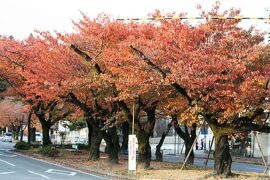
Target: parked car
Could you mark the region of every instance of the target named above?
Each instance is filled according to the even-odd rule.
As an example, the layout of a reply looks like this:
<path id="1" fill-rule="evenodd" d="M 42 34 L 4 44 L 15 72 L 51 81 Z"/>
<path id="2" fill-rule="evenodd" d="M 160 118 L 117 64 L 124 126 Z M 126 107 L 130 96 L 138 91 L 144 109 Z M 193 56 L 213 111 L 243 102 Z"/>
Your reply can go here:
<path id="1" fill-rule="evenodd" d="M 87 145 L 88 144 L 88 140 L 85 138 L 79 138 L 76 142 L 76 144 L 80 144 Z"/>
<path id="2" fill-rule="evenodd" d="M 12 142 L 12 133 L 10 132 L 6 132 L 8 133 L 4 133 L 4 136 L 3 141 L 6 142 Z"/>
<path id="3" fill-rule="evenodd" d="M 36 132 L 36 142 L 37 142 L 41 143 L 42 141 L 42 133 L 40 132 Z"/>

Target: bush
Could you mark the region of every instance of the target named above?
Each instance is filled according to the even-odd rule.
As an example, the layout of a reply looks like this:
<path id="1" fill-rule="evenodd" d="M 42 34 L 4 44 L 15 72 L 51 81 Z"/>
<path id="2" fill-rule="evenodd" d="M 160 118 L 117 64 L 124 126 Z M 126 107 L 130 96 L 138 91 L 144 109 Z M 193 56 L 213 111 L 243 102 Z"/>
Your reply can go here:
<path id="1" fill-rule="evenodd" d="M 81 150 L 85 150 L 89 149 L 89 146 L 84 144 L 78 144 L 78 149 Z"/>
<path id="2" fill-rule="evenodd" d="M 16 144 L 14 147 L 19 150 L 26 150 L 30 149 L 30 145 L 27 143 L 23 141 L 21 141 L 17 143 Z"/>
<path id="3" fill-rule="evenodd" d="M 44 147 L 38 151 L 42 154 L 42 155 L 50 157 L 58 157 L 60 153 L 60 151 L 54 147 L 50 146 L 45 146 L 47 147 Z"/>
<path id="4" fill-rule="evenodd" d="M 42 146 L 43 145 L 37 144 L 32 143 L 31 146 L 33 148 L 38 148 Z"/>

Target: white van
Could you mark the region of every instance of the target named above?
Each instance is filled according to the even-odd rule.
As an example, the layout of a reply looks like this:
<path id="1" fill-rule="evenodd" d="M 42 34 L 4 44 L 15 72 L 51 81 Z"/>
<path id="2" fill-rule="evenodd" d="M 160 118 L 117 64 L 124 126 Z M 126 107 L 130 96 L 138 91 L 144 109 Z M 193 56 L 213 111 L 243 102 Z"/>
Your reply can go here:
<path id="1" fill-rule="evenodd" d="M 12 142 L 12 133 L 10 132 L 6 132 L 8 133 L 4 133 L 4 136 L 3 141 L 8 142 Z"/>
<path id="2" fill-rule="evenodd" d="M 40 132 L 36 132 L 35 136 L 36 138 L 36 142 L 37 142 L 41 143 L 42 141 L 42 133 Z"/>

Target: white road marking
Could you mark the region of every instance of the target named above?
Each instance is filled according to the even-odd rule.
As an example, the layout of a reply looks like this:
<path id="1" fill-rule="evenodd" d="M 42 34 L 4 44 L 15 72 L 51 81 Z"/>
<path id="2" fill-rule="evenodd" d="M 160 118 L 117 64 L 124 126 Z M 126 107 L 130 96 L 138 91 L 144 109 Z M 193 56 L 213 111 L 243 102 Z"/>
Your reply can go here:
<path id="1" fill-rule="evenodd" d="M 15 165 L 6 161 L 5 161 L 1 159 L 0 160 L 0 161 L 5 163 L 11 166 L 15 167 Z"/>
<path id="2" fill-rule="evenodd" d="M 9 155 L 0 153 L 0 156 L 9 157 L 16 157 L 18 155 Z"/>
<path id="3" fill-rule="evenodd" d="M 66 169 L 67 169 L 78 172 L 79 173 L 85 174 L 91 176 L 101 179 L 107 180 L 111 180 L 111 178 L 104 177 L 93 174 L 88 173 L 80 170 L 74 169 L 70 167 L 63 166 L 63 165 L 51 162 L 50 162 L 43 160 L 39 159 L 29 156 L 18 153 L 16 153 L 12 152 L 15 154 L 22 157 L 30 159 L 41 162 L 52 165 Z"/>
<path id="4" fill-rule="evenodd" d="M 28 171 L 29 173 L 37 175 L 47 179 L 51 179 L 50 178 L 46 176 L 32 171 Z"/>
<path id="5" fill-rule="evenodd" d="M 11 174 L 17 172 L 15 171 L 12 171 L 8 172 L 1 172 L 0 175 Z"/>
<path id="6" fill-rule="evenodd" d="M 77 174 L 76 172 L 67 171 L 63 170 L 54 169 L 50 169 L 44 172 L 55 174 L 66 175 L 73 176 Z"/>

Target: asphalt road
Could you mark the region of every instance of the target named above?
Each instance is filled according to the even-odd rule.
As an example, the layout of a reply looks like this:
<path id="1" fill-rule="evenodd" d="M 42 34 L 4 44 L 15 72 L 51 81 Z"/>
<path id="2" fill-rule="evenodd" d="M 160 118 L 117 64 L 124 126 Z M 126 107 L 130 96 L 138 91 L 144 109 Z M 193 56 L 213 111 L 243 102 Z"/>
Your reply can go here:
<path id="1" fill-rule="evenodd" d="M 98 176 L 91 174 L 85 173 L 75 170 L 48 163 L 30 158 L 15 154 L 9 151 L 13 148 L 14 144 L 5 142 L 0 142 L 0 179 L 3 180 L 45 180 L 49 179 L 54 180 L 101 180 L 110 179 L 104 177 Z"/>
<path id="2" fill-rule="evenodd" d="M 232 171 L 237 170 L 237 171 L 252 172 L 263 173 L 265 169 L 265 167 L 261 165 L 251 164 L 244 163 L 232 162 Z M 168 155 L 168 154 L 164 156 L 163 159 L 166 162 L 183 162 L 184 160 L 184 156 L 182 155 L 178 156 L 174 155 Z M 194 163 L 194 165 L 200 166 L 204 167 L 205 165 L 205 159 L 203 159 L 195 158 Z M 213 168 L 214 166 L 214 161 L 209 159 L 207 167 Z M 196 153 L 195 156 L 196 158 Z"/>

